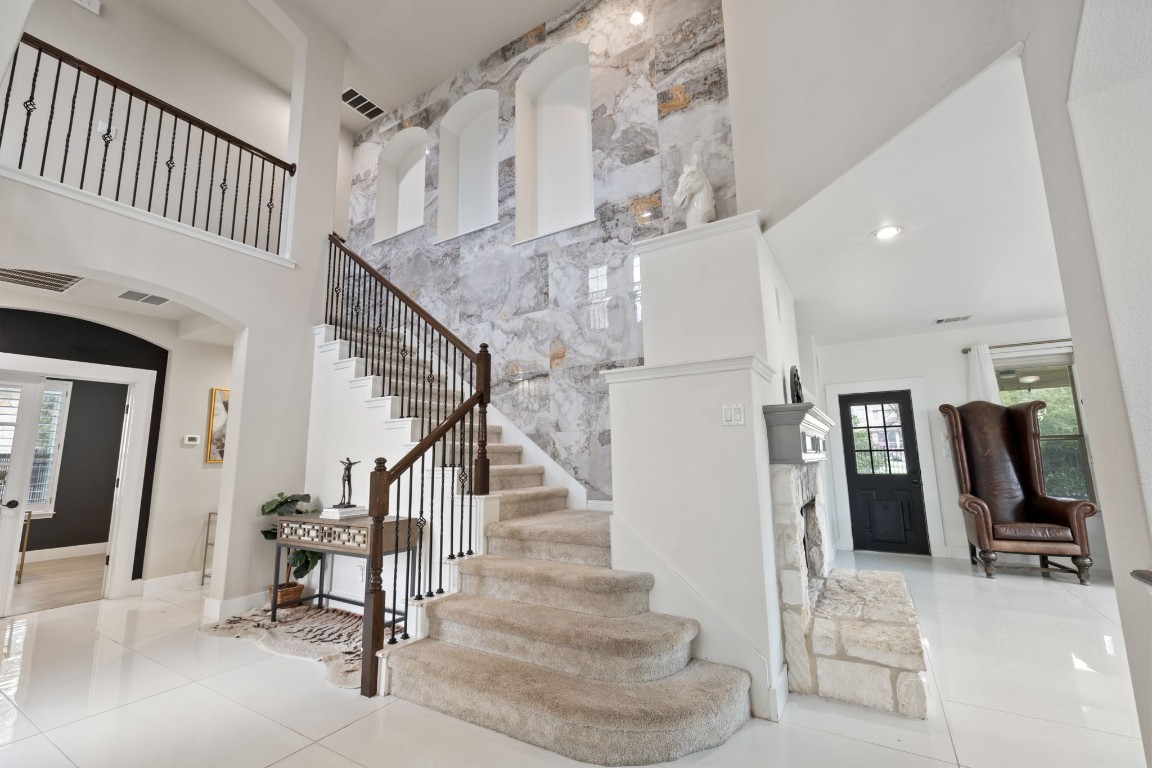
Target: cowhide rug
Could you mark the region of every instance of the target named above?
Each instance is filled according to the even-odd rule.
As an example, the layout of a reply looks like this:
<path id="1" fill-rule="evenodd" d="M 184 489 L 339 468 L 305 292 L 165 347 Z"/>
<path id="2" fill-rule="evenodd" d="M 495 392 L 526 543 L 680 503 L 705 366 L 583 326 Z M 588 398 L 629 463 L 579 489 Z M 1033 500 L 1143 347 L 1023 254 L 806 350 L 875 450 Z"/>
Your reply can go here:
<path id="1" fill-rule="evenodd" d="M 279 610 L 275 624 L 270 620 L 270 609 L 262 608 L 212 624 L 203 626 L 200 631 L 213 636 L 241 638 L 255 641 L 259 646 L 273 653 L 316 660 L 324 665 L 329 683 L 340 688 L 358 688 L 360 684 L 361 663 L 362 619 L 360 615 L 341 610 L 299 606 Z"/>

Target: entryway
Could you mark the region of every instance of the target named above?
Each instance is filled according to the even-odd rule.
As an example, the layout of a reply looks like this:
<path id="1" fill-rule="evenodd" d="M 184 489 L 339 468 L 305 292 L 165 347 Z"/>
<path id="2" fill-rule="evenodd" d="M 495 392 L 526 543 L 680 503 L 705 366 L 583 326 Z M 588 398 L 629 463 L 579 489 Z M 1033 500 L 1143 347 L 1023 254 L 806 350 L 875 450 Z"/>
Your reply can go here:
<path id="1" fill-rule="evenodd" d="M 842 395 L 838 398 L 854 549 L 896 553 L 929 555 L 930 550 L 916 433 L 909 389 Z"/>

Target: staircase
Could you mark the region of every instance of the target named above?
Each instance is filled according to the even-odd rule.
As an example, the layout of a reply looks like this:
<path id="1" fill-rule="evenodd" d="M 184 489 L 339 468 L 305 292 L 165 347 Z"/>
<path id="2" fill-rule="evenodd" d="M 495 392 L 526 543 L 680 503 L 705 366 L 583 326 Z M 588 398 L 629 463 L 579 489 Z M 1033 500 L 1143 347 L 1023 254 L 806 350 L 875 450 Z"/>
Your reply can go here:
<path id="1" fill-rule="evenodd" d="M 458 593 L 417 597 L 427 616 L 426 638 L 386 645 L 391 694 L 581 761 L 603 765 L 645 765 L 678 759 L 688 753 L 721 745 L 748 720 L 750 676 L 746 671 L 691 658 L 691 643 L 701 629 L 696 621 L 648 611 L 652 574 L 611 569 L 609 513 L 568 508 L 568 489 L 544 485 L 545 467 L 522 463 L 522 447 L 501 442 L 501 429 L 486 429 L 489 491 L 500 496 L 500 520 L 486 525 L 484 555 L 449 554 L 458 573 Z M 381 378 L 386 394 L 394 385 L 435 366 L 416 356 L 402 361 L 406 371 L 395 376 L 387 356 L 366 368 Z M 437 404 L 439 388 L 424 389 L 393 416 L 449 412 L 451 403 Z M 448 466 L 467 469 L 467 457 L 480 455 L 479 445 L 453 441 L 441 456 Z M 356 352 L 356 330 L 338 331 Z"/>

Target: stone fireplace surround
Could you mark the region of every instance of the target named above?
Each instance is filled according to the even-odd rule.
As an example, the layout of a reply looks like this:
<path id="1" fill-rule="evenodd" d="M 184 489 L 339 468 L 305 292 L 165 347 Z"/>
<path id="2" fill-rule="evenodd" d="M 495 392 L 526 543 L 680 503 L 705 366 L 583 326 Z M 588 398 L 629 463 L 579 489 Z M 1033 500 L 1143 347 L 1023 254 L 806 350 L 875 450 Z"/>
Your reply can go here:
<path id="1" fill-rule="evenodd" d="M 834 559 L 819 462 L 825 458 L 823 437 L 834 423 L 811 404 L 764 407 L 769 430 L 773 524 L 789 690 L 796 693 L 811 694 L 920 719 L 926 718 L 925 663 L 916 614 L 901 573 L 828 569 Z"/>

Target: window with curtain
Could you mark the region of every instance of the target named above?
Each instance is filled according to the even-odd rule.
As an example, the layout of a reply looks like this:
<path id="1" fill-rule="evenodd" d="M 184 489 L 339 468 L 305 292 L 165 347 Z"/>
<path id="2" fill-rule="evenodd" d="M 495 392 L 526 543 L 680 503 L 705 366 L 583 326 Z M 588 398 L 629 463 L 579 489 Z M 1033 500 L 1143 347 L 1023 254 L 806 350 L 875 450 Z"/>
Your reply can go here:
<path id="1" fill-rule="evenodd" d="M 1046 403 L 1046 408 L 1039 413 L 1041 453 L 1047 493 L 1052 496 L 1096 500 L 1070 354 L 1013 358 L 1007 356 L 996 361 L 997 379 L 1003 404 L 1008 405 L 1039 400 Z"/>

